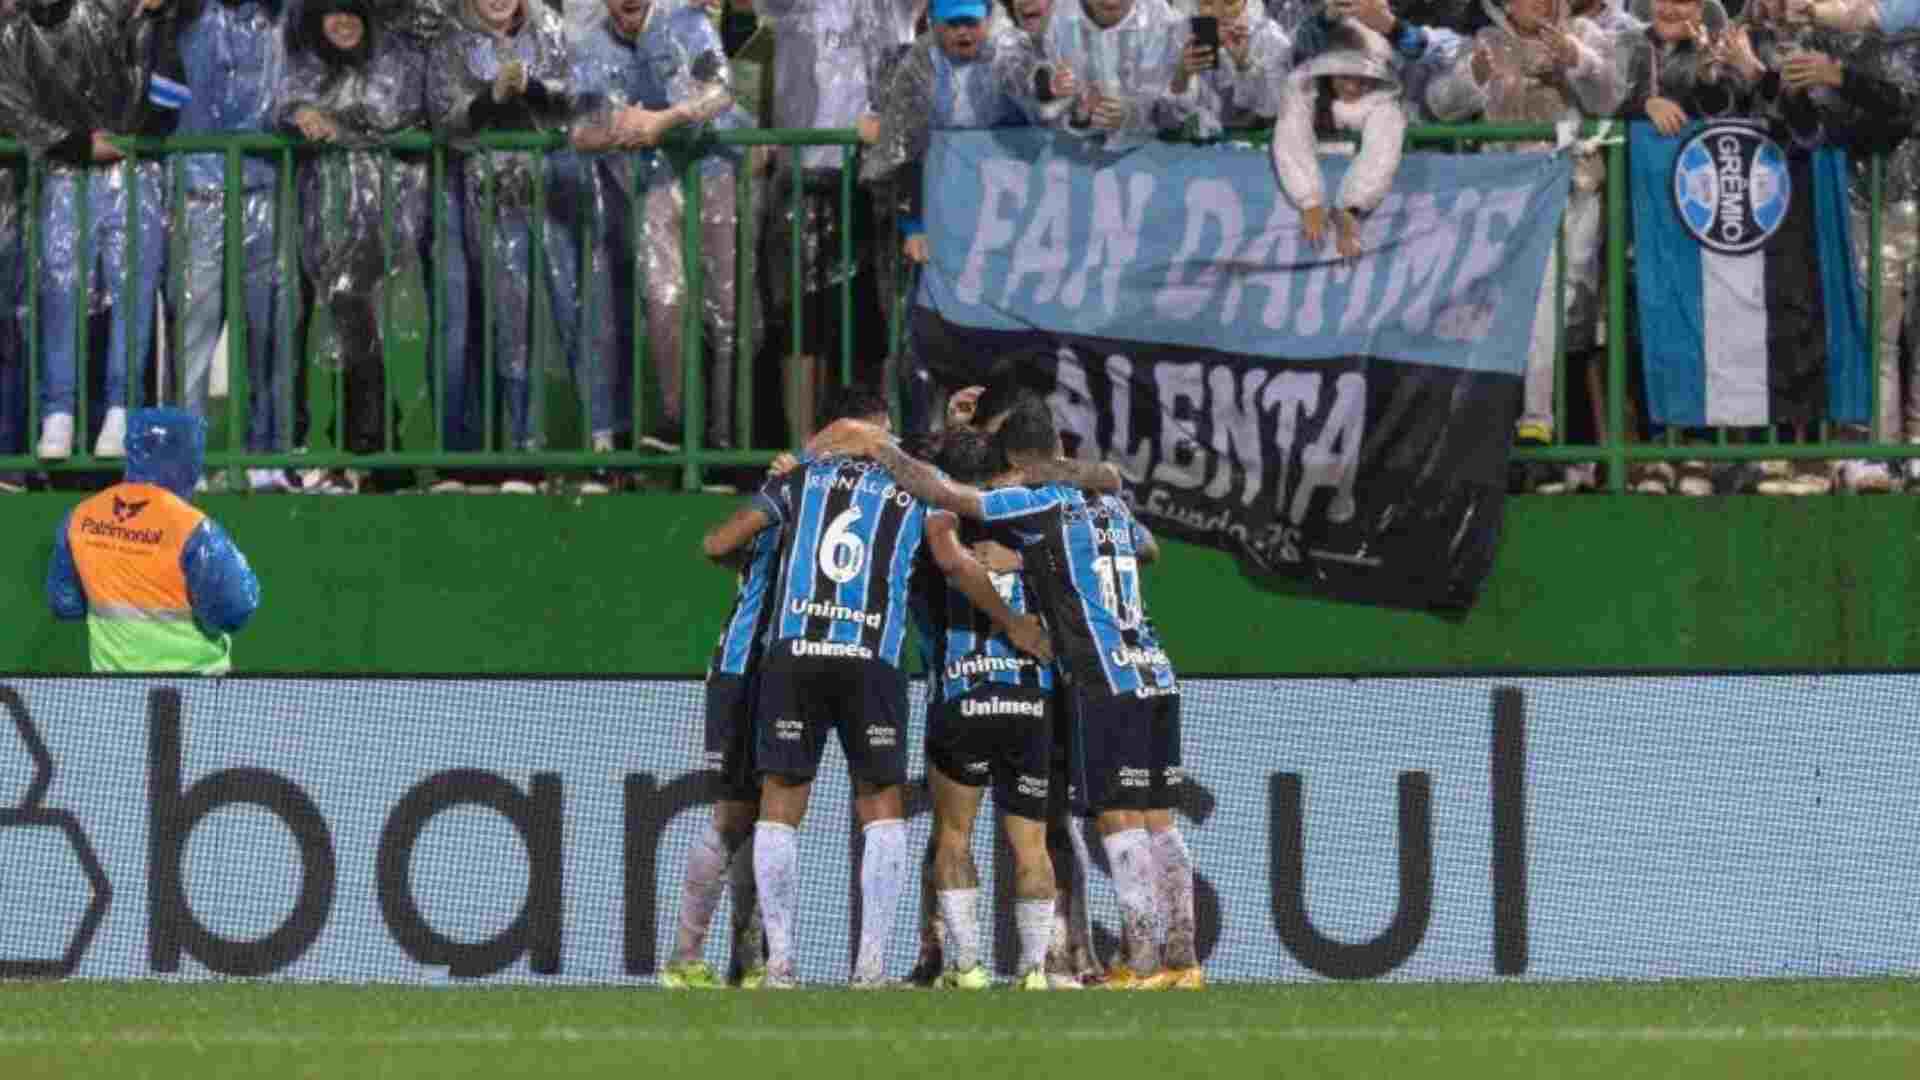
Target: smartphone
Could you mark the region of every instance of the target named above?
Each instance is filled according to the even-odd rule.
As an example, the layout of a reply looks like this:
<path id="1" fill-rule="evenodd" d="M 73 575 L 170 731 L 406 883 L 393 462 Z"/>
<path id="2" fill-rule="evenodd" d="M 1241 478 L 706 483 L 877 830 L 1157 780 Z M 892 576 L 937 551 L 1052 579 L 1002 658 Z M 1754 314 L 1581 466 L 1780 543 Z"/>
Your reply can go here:
<path id="1" fill-rule="evenodd" d="M 1220 43 L 1218 18 L 1214 16 L 1193 16 L 1190 20 L 1192 43 L 1218 50 Z M 1217 55 L 1214 61 L 1217 67 L 1218 60 Z"/>

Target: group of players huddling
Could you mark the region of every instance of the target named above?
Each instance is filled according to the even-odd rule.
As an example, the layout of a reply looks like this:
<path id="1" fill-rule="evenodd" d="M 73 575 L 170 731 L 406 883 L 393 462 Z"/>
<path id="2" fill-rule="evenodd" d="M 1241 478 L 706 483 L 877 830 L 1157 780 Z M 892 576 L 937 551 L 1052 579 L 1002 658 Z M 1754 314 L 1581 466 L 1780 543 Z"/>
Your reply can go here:
<path id="1" fill-rule="evenodd" d="M 923 951 L 915 980 L 955 989 L 984 989 L 971 843 L 975 817 L 989 781 L 1013 855 L 1018 988 L 1200 988 L 1205 982 L 1195 953 L 1191 859 L 1170 812 L 1182 782 L 1178 683 L 1145 610 L 1139 570 L 1159 549 L 1119 496 L 1118 471 L 1065 459 L 1050 407 L 1033 395 L 962 392 L 949 411 L 947 428 L 914 455 L 893 440 L 884 397 L 852 386 L 831 403 L 803 458 L 780 460 L 760 492 L 704 537 L 704 554 L 739 570 L 739 589 L 707 678 L 706 755 L 723 786 L 709 823 L 688 854 L 674 953 L 661 978 L 665 987 L 796 986 L 797 832 L 830 730 L 837 732 L 854 784 L 854 813 L 861 826 L 859 941 L 852 986 L 884 987 L 887 946 L 910 861 L 902 789 L 907 777 L 907 686 L 901 663 L 909 616 L 917 621 L 930 685 L 925 748 L 935 821 L 922 899 Z M 1122 915 L 1121 956 L 1104 970 L 1094 957 L 1084 899 L 1089 859 L 1079 818 L 1096 820 Z M 724 981 L 700 958 L 721 890 L 731 882 L 734 914 L 733 969 Z"/>

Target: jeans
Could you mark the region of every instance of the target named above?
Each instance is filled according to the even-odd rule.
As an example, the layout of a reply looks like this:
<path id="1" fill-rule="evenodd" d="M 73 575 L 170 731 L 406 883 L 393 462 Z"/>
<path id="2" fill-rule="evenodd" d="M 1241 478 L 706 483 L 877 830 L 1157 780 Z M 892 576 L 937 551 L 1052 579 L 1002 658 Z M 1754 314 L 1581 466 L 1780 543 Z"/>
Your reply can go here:
<path id="1" fill-rule="evenodd" d="M 79 360 L 76 348 L 76 324 L 83 335 L 96 269 L 116 298 L 108 349 L 105 391 L 108 406 L 128 406 L 130 377 L 136 387 L 144 384 L 146 358 L 152 341 L 155 295 L 165 257 L 164 188 L 157 165 L 143 162 L 137 169 L 138 216 L 135 225 L 139 251 L 131 297 L 125 296 L 129 240 L 127 222 L 129 166 L 87 170 L 89 226 L 83 248 L 79 225 L 81 175 L 64 168 L 48 172 L 43 190 L 44 227 L 41 234 L 40 335 L 45 376 L 39 394 L 43 414 L 75 412 Z M 130 372 L 130 359 L 139 366 Z"/>

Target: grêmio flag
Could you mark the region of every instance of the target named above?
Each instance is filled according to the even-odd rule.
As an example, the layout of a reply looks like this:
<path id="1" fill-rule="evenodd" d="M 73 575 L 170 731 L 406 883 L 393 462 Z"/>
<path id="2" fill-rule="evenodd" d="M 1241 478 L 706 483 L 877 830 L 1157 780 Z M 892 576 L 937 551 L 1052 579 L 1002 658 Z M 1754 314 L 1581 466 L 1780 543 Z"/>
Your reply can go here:
<path id="1" fill-rule="evenodd" d="M 1279 191 L 1264 149 L 1153 144 L 1115 156 L 1079 140 L 1030 129 L 936 133 L 928 154 L 926 222 L 932 257 L 915 299 L 912 326 L 920 356 L 944 383 L 959 385 L 1008 370 L 1003 357 L 1019 357 L 1013 374 L 1049 397 L 1071 454 L 1118 463 L 1144 522 L 1162 532 L 1233 551 L 1257 577 L 1277 577 L 1328 598 L 1459 615 L 1472 606 L 1497 550 L 1512 429 L 1519 411 L 1529 336 L 1569 188 L 1570 158 L 1557 153 L 1407 154 L 1389 196 L 1361 225 L 1362 255 L 1350 261 L 1305 241 L 1298 213 Z M 1327 157 L 1328 191 L 1338 191 L 1345 158 Z"/>
<path id="2" fill-rule="evenodd" d="M 1847 152 L 1835 146 L 1789 153 L 1760 125 L 1733 119 L 1696 123 L 1675 137 L 1662 136 L 1646 121 L 1631 123 L 1629 176 L 1637 261 L 1635 276 L 1648 408 L 1653 423 L 1676 426 L 1758 426 L 1828 420 L 1867 423 L 1870 401 L 1863 289 L 1855 275 L 1848 206 Z"/>

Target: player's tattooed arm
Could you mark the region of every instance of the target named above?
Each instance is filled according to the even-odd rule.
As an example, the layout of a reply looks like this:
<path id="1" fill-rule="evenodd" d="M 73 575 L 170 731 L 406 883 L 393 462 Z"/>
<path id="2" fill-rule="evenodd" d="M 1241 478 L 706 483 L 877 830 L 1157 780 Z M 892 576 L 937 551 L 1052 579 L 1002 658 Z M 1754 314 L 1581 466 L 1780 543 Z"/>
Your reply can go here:
<path id="1" fill-rule="evenodd" d="M 948 514 L 933 514 L 928 517 L 926 534 L 928 543 L 936 563 L 949 582 L 1004 631 L 1017 648 L 1043 662 L 1050 662 L 1053 655 L 1049 636 L 1037 616 L 1016 614 L 995 588 L 987 571 L 959 540 L 957 519 Z"/>
<path id="2" fill-rule="evenodd" d="M 738 509 L 726 519 L 709 530 L 702 539 L 702 551 L 706 558 L 725 566 L 764 529 L 772 523 L 766 512 L 750 504 Z"/>
<path id="3" fill-rule="evenodd" d="M 836 454 L 869 458 L 887 469 L 898 486 L 929 505 L 976 520 L 983 520 L 982 493 L 978 488 L 953 482 L 932 465 L 914 458 L 899 446 L 884 428 L 857 420 L 839 420 L 819 432 L 808 444 L 808 452 L 822 456 Z"/>
<path id="4" fill-rule="evenodd" d="M 971 554 L 991 573 L 1016 573 L 1024 570 L 1024 560 L 1021 554 L 991 540 L 983 540 L 971 546 Z"/>
<path id="5" fill-rule="evenodd" d="M 1087 463 L 1065 458 L 1054 458 L 1050 460 L 1023 465 L 1021 470 L 1026 483 L 1037 485 L 1061 485 L 1099 493 L 1115 493 L 1121 489 L 1123 478 L 1117 467 L 1109 463 Z"/>

